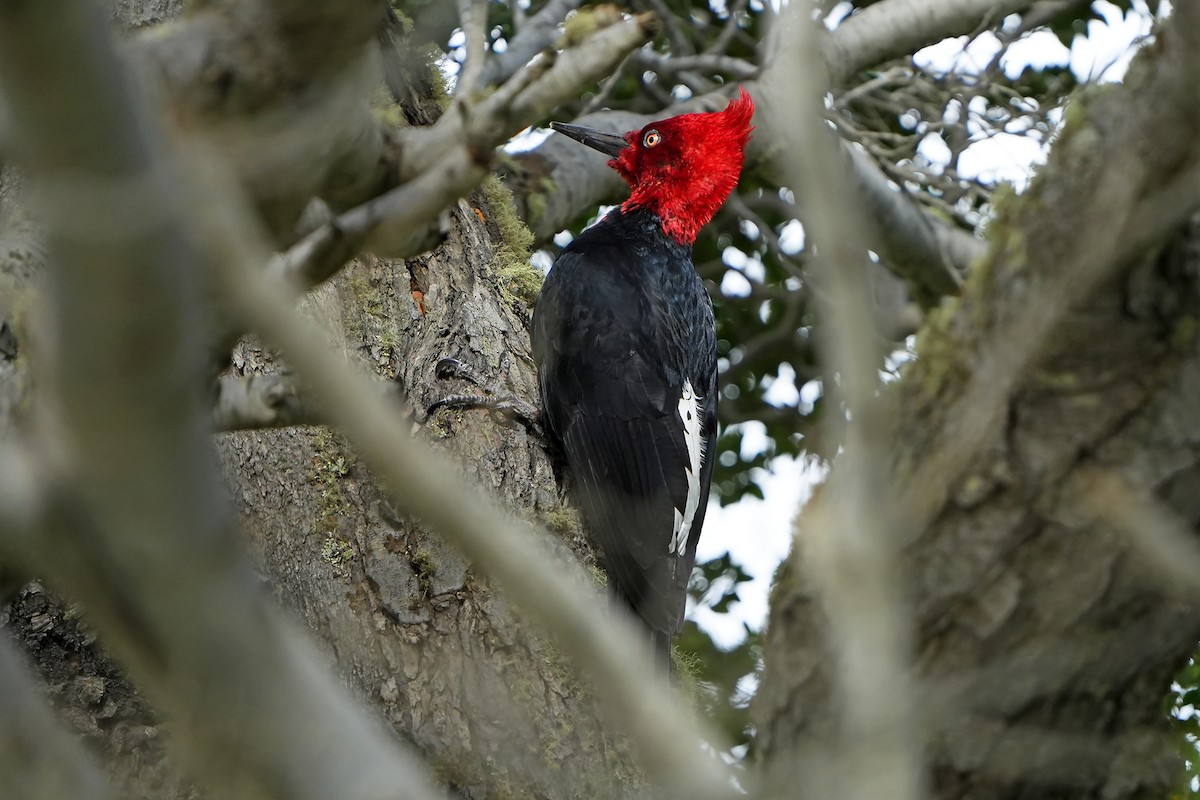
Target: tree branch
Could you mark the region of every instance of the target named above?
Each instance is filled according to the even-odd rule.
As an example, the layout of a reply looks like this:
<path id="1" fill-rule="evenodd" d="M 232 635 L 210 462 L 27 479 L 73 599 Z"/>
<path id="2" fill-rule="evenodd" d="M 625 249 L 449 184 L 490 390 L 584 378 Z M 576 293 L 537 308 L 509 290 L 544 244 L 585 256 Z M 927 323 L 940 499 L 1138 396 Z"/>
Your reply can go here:
<path id="1" fill-rule="evenodd" d="M 735 80 L 745 81 L 755 78 L 760 71 L 758 66 L 746 60 L 717 53 L 708 53 L 691 56 L 677 57 L 670 57 L 650 51 L 639 51 L 635 56 L 638 62 L 662 75 L 675 75 L 681 72 L 696 71 L 713 74 L 724 74 Z"/>
<path id="2" fill-rule="evenodd" d="M 1200 77 L 1200 9 L 1188 4 L 1164 25 L 1160 41 L 1134 59 L 1125 84 L 1081 94 L 1041 173 L 1024 196 L 999 208 L 986 261 L 972 274 L 953 314 L 935 316 L 920 338 L 919 354 L 895 389 L 898 409 L 888 465 L 898 484 L 899 510 L 893 523 L 919 635 L 915 668 L 922 687 L 923 726 L 911 732 L 925 741 L 934 797 L 1012 797 L 1047 793 L 1065 797 L 1160 795 L 1176 786 L 1161 695 L 1200 637 L 1195 602 L 1164 602 L 1160 580 L 1132 567 L 1122 542 L 1094 523 L 1096 510 L 1083 501 L 1099 468 L 1161 497 L 1183 497 L 1169 488 L 1194 479 L 1200 467 L 1192 385 L 1200 352 L 1194 329 L 1177 327 L 1197 314 L 1197 264 L 1194 225 L 1185 244 L 1145 256 L 1200 207 L 1200 123 L 1190 98 Z M 774 788 L 796 780 L 795 748 L 822 742 L 835 714 L 826 701 L 835 678 L 821 653 L 822 620 L 797 547 L 777 579 L 759 696 L 758 741 Z M 799 525 L 830 514 L 825 490 L 817 493 Z"/>
<path id="3" fill-rule="evenodd" d="M 325 280 L 357 253 L 365 249 L 383 257 L 403 258 L 423 251 L 437 234 L 437 217 L 440 212 L 479 183 L 487 174 L 494 149 L 522 128 L 545 115 L 564 98 L 610 71 L 627 53 L 645 41 L 655 28 L 653 20 L 643 15 L 608 26 L 576 46 L 529 66 L 491 95 L 474 104 L 463 98 L 431 129 L 411 132 L 400 169 L 413 171 L 413 176 L 404 184 L 321 226 L 273 264 L 275 272 L 306 287 Z"/>
<path id="4" fill-rule="evenodd" d="M 861 71 L 898 57 L 904 56 L 949 37 L 971 33 L 986 24 L 999 22 L 1003 17 L 1034 5 L 1037 0 L 938 0 L 934 3 L 923 0 L 883 0 L 847 17 L 825 40 L 822 50 L 833 86 L 841 85 Z"/>
<path id="5" fill-rule="evenodd" d="M 505 82 L 539 53 L 552 48 L 559 35 L 558 28 L 569 12 L 578 7 L 580 0 L 548 0 L 538 12 L 524 21 L 517 33 L 509 43 L 504 53 L 494 55 L 485 68 L 482 77 L 482 85 L 489 86 Z"/>
<path id="6" fill-rule="evenodd" d="M 215 430 L 226 431 L 322 423 L 320 415 L 302 395 L 294 380 L 290 376 L 253 374 L 242 377 L 221 377 L 218 382 L 217 398 L 213 410 L 213 426 Z"/>
<path id="7" fill-rule="evenodd" d="M 909 286 L 916 300 L 925 308 L 936 306 L 944 296 L 957 295 L 970 265 L 985 254 L 986 247 L 982 241 L 970 233 L 928 213 L 906 193 L 893 186 L 870 158 L 850 144 L 844 143 L 840 149 L 846 169 L 844 173 L 854 184 L 859 200 L 865 204 L 873 224 L 866 231 L 871 238 L 870 246 L 881 254 L 885 264 Z"/>
<path id="8" fill-rule="evenodd" d="M 34 528 L 9 546 L 86 604 L 109 646 L 171 718 L 186 761 L 223 797 L 376 798 L 394 794 L 400 786 L 413 797 L 434 796 L 422 773 L 322 669 L 316 652 L 272 613 L 247 563 L 236 556 L 239 543 L 203 426 L 195 267 L 208 259 L 192 226 L 200 214 L 190 202 L 189 182 L 164 163 L 162 140 L 123 82 L 100 15 L 80 3 L 0 4 L 0 84 L 14 112 L 14 135 L 37 187 L 54 257 L 51 286 L 55 320 L 44 429 L 53 431 L 55 446 L 43 447 L 54 483 Z"/>
<path id="9" fill-rule="evenodd" d="M 481 87 L 480 83 L 486 64 L 488 31 L 487 26 L 487 0 L 457 0 L 460 24 L 466 38 L 466 58 L 461 66 L 455 89 L 456 93 L 462 97 L 468 97 L 477 89 Z"/>
<path id="10" fill-rule="evenodd" d="M 226 1 L 207 5 L 181 20 L 159 26 L 133 39 L 126 50 L 142 87 L 190 147 L 208 147 L 221 155 L 239 177 L 276 242 L 292 241 L 297 220 L 312 197 L 319 196 L 338 211 L 351 207 L 395 184 L 395 166 L 384 126 L 374 116 L 366 100 L 381 76 L 372 54 L 376 34 L 384 22 L 384 5 L 376 0 L 359 0 L 331 5 L 298 0 L 247 3 Z M 274 17 L 276 11 L 292 16 Z"/>
<path id="11" fill-rule="evenodd" d="M 213 428 L 222 432 L 303 425 L 329 424 L 329 417 L 309 399 L 293 376 L 276 374 L 251 374 L 240 377 L 222 377 L 218 380 L 216 401 L 213 408 Z M 393 382 L 376 381 L 371 384 L 372 389 L 394 407 L 397 414 L 404 410 L 400 388 Z"/>
<path id="12" fill-rule="evenodd" d="M 830 450 L 840 450 L 820 501 L 808 515 L 795 547 L 821 607 L 833 662 L 833 698 L 820 739 L 827 764 L 807 745 L 797 755 L 809 768 L 802 774 L 809 796 L 920 798 L 924 781 L 920 740 L 913 736 L 916 704 L 911 672 L 912 628 L 898 567 L 894 486 L 887 468 L 891 408 L 885 406 L 878 377 L 883 360 L 868 276 L 869 228 L 860 195 L 844 176 L 845 147 L 826 124 L 824 112 L 827 75 L 819 55 L 817 26 L 802 4 L 784 10 L 779 51 L 761 85 L 770 97 L 772 149 L 785 180 L 803 199 L 799 213 L 814 244 L 809 273 L 819 317 L 826 321 L 819 342 L 827 403 L 841 411 L 824 416 Z"/>

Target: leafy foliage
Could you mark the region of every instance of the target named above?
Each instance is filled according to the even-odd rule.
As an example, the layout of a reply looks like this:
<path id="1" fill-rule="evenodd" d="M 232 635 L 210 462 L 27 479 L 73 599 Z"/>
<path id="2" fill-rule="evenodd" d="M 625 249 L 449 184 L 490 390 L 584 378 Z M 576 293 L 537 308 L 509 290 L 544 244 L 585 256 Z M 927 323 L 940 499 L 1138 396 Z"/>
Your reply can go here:
<path id="1" fill-rule="evenodd" d="M 1185 783 L 1174 796 L 1180 798 L 1200 798 L 1200 664 L 1194 656 L 1179 673 L 1168 697 L 1169 713 L 1180 736 L 1180 750 L 1185 762 Z"/>
<path id="2" fill-rule="evenodd" d="M 730 649 L 721 648 L 713 640 L 710 634 L 689 619 L 676 643 L 676 649 L 695 665 L 693 676 L 701 709 L 723 735 L 733 754 L 744 757 L 751 742 L 752 731 L 749 714 L 749 703 L 761 663 L 760 633 L 745 627 L 746 635 L 742 642 Z M 689 597 L 692 603 L 720 614 L 729 613 L 733 604 L 739 600 L 739 587 L 752 578 L 727 554 L 699 565 L 695 568 L 689 587 Z"/>

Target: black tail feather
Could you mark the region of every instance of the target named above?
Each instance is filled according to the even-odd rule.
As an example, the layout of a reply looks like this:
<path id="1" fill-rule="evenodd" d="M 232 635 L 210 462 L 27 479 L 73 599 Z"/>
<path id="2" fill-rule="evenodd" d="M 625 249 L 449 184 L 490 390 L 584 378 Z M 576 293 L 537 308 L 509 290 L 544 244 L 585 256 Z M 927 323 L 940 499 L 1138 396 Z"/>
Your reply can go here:
<path id="1" fill-rule="evenodd" d="M 666 632 L 656 631 L 651 631 L 651 641 L 656 675 L 660 674 L 669 681 L 673 682 L 672 647 L 672 636 Z"/>
<path id="2" fill-rule="evenodd" d="M 656 675 L 661 675 L 673 683 L 674 678 L 673 657 L 673 634 L 655 629 L 646 624 L 631 605 L 628 599 L 617 592 L 610 591 L 609 595 L 611 607 L 614 613 L 629 614 L 648 635 L 652 653 L 652 664 Z"/>

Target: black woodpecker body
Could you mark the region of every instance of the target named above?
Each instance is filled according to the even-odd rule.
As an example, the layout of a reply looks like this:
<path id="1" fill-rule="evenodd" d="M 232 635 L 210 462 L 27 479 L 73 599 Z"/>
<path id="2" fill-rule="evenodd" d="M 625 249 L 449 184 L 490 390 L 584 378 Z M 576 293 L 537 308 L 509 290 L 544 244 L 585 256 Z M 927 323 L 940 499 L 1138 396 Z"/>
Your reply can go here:
<path id="1" fill-rule="evenodd" d="M 651 632 L 657 660 L 669 669 L 670 641 L 682 624 L 688 583 L 708 501 L 717 428 L 717 355 L 711 302 L 691 260 L 692 242 L 738 182 L 754 103 L 744 91 L 722 112 L 679 116 L 621 136 L 555 123 L 555 129 L 613 157 L 609 163 L 632 185 L 631 197 L 566 246 L 550 271 L 533 315 L 533 354 L 538 368 L 545 427 L 561 446 L 574 483 L 577 501 L 589 532 L 602 551 L 612 590 L 643 620 Z"/>

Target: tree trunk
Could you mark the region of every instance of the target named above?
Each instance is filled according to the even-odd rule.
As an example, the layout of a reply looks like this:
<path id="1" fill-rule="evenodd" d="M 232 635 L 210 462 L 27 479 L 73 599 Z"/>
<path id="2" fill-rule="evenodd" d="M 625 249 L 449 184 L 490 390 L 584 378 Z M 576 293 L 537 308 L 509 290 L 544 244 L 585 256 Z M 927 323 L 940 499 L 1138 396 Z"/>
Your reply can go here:
<path id="1" fill-rule="evenodd" d="M 606 730 L 588 691 L 574 680 L 562 659 L 454 550 L 413 520 L 400 519 L 342 439 L 324 426 L 219 434 L 216 442 L 260 568 L 284 605 L 299 614 L 328 646 L 331 666 L 428 760 L 440 780 L 465 797 L 546 797 L 644 796 L 649 792 L 622 738 Z M 361 259 L 311 295 L 304 305 L 350 353 L 366 355 L 382 379 L 396 378 L 407 400 L 395 413 L 410 416 L 432 445 L 458 457 L 470 482 L 562 535 L 562 558 L 594 559 L 572 513 L 565 509 L 543 441 L 519 423 L 484 410 L 444 410 L 429 418 L 424 410 L 436 398 L 464 391 L 463 383 L 437 380 L 433 367 L 442 356 L 455 356 L 528 401 L 536 395 L 527 328 L 531 306 L 515 289 L 484 220 L 494 218 L 482 196 L 454 210 L 446 243 L 424 256 L 405 262 Z M 157 719 L 102 653 L 74 612 L 31 583 L 9 608 L 7 623 L 39 668 L 50 694 L 76 730 L 94 739 L 106 756 L 124 794 L 146 797 L 189 797 L 193 790 L 167 763 Z M 287 369 L 275 355 L 246 340 L 235 352 L 233 371 L 245 375 Z"/>
<path id="2" fill-rule="evenodd" d="M 336 434 L 321 426 L 222 435 L 219 444 L 249 533 L 266 572 L 285 605 L 296 610 L 329 645 L 337 666 L 363 697 L 379 705 L 392 725 L 418 748 L 447 784 L 469 797 L 501 797 L 512 793 L 551 798 L 642 795 L 646 792 L 619 741 L 600 729 L 589 694 L 573 681 L 556 651 L 514 614 L 503 596 L 487 585 L 460 556 L 418 522 L 397 517 L 370 476 Z M 450 451 L 463 465 L 469 481 L 498 496 L 512 511 L 537 519 L 563 534 L 564 558 L 592 558 L 572 515 L 564 509 L 544 443 L 518 422 L 481 410 L 443 410 L 428 418 L 423 409 L 437 398 L 464 390 L 462 383 L 437 380 L 433 365 L 448 355 L 474 366 L 484 377 L 530 401 L 536 396 L 527 329 L 530 305 L 507 290 L 495 268 L 496 251 L 474 207 L 463 204 L 454 212 L 448 241 L 430 254 L 406 263 L 362 258 L 308 300 L 309 309 L 326 319 L 349 352 L 365 353 L 383 378 L 395 375 L 411 405 L 404 409 L 432 446 Z M 254 347 L 241 347 L 234 368 L 245 373 L 279 368 L 273 357 Z"/>
<path id="3" fill-rule="evenodd" d="M 1161 254 L 1132 260 L 1087 292 L 1052 329 L 1032 366 L 995 390 L 1004 402 L 968 466 L 929 491 L 944 496 L 897 549 L 913 619 L 914 737 L 919 732 L 937 797 L 1158 797 L 1179 785 L 1160 699 L 1200 635 L 1194 574 L 1167 586 L 1144 560 L 1180 552 L 1132 528 L 1156 515 L 1190 534 L 1200 519 L 1197 464 L 1198 227 Z M 323 643 L 331 668 L 433 767 L 444 786 L 471 798 L 653 797 L 629 748 L 552 647 L 466 561 L 416 520 L 402 518 L 336 432 L 314 426 L 216 435 L 215 444 L 264 581 Z M 485 192 L 453 208 L 442 245 L 405 263 L 363 257 L 306 299 L 305 308 L 346 352 L 403 390 L 396 409 L 432 447 L 454 455 L 473 484 L 557 534 L 562 559 L 595 559 L 561 493 L 545 443 L 521 423 L 482 411 L 424 411 L 445 394 L 479 391 L 461 381 L 438 381 L 433 365 L 454 356 L 527 401 L 536 395 L 527 331 L 532 275 L 506 239 L 508 204 Z M 973 372 L 996 366 L 970 356 L 1003 339 L 1026 305 L 1054 287 L 1053 266 L 1072 260 L 1076 233 L 1101 238 L 1094 202 L 1116 183 L 1082 180 L 1112 165 L 1094 154 L 1043 176 L 1044 196 L 1022 200 L 1015 220 L 1000 219 L 993 259 L 977 267 L 956 309 L 939 312 L 923 335 L 919 360 L 895 391 L 899 412 L 890 463 L 898 476 L 917 474 L 941 437 L 954 436 L 947 409 L 971 396 Z M 167 798 L 198 796 L 167 750 L 169 730 L 106 656 L 75 608 L 12 568 L 0 572 L 4 627 L 20 642 L 66 721 L 104 755 L 121 796 Z M 795 794 L 801 780 L 813 796 L 838 796 L 829 773 L 841 729 L 831 632 L 800 547 L 782 571 L 773 596 L 754 738 L 770 796 Z M 4 226 L 0 238 L 0 434 L 21 426 L 31 401 L 30 340 L 25 325 L 41 252 L 25 226 Z M 1147 93 L 1143 108 L 1095 115 L 1116 127 L 1196 131 L 1157 124 L 1144 108 L 1189 111 L 1194 105 Z M 235 350 L 232 370 L 242 376 L 286 371 L 286 360 L 247 339 Z M 119 0 L 112 9 L 127 28 L 149 24 L 177 11 L 177 1 Z M 1141 139 L 1156 151 L 1128 155 L 1151 171 L 1183 175 L 1173 145 Z M 0 170 L 0 212 L 12 209 L 13 174 Z M 1073 130 L 1069 148 L 1112 133 Z"/>
<path id="4" fill-rule="evenodd" d="M 914 732 L 929 731 L 924 743 L 935 798 L 1165 797 L 1184 783 L 1162 698 L 1200 640 L 1195 583 L 1181 587 L 1165 581 L 1147 530 L 1117 531 L 1097 517 L 1118 518 L 1155 497 L 1191 533 L 1200 519 L 1200 342 L 1195 324 L 1200 308 L 1200 226 L 1192 225 L 1163 253 L 1139 259 L 1100 286 L 1054 330 L 1044 353 L 1001 414 L 1003 421 L 955 483 L 930 524 L 903 545 L 897 567 L 914 620 Z M 766 673 L 756 700 L 760 751 L 771 787 L 791 786 L 802 774 L 811 787 L 832 779 L 823 758 L 837 735 L 840 708 L 821 601 L 802 565 L 807 513 L 797 523 L 798 547 L 776 580 L 765 647 Z M 924 364 L 900 386 L 897 446 L 890 457 L 899 474 L 929 458 L 933 427 L 945 425 L 944 409 L 964 395 L 972 373 L 944 369 L 947 331 L 986 335 L 977 315 L 1001 320 L 1028 301 L 1029 285 L 1002 266 L 1003 277 L 972 281 L 959 309 L 922 353 Z"/>
<path id="5" fill-rule="evenodd" d="M 215 442 L 261 571 L 283 604 L 303 619 L 327 646 L 331 667 L 429 761 L 438 779 L 463 797 L 642 797 L 650 793 L 623 737 L 608 730 L 587 689 L 578 685 L 558 653 L 460 555 L 417 522 L 397 517 L 375 482 L 338 435 L 324 426 L 219 434 Z M 438 381 L 433 367 L 442 356 L 455 356 L 528 402 L 537 396 L 528 338 L 529 282 L 539 278 L 500 234 L 512 205 L 483 192 L 453 210 L 445 243 L 408 263 L 363 257 L 309 296 L 304 306 L 353 357 L 365 356 L 383 381 L 397 381 L 404 397 L 395 413 L 410 416 L 431 446 L 454 454 L 472 484 L 561 535 L 563 559 L 594 560 L 572 512 L 565 510 L 545 443 L 519 422 L 481 410 L 445 410 L 429 418 L 424 409 L 441 396 L 474 390 L 462 381 Z M 196 797 L 191 781 L 168 759 L 161 722 L 109 659 L 72 606 L 59 601 L 39 584 L 17 580 L 3 622 L 31 659 L 51 698 L 73 728 L 101 751 L 122 797 Z M 0 352 L 0 425 L 18 428 L 28 382 L 27 336 L 20 330 L 21 354 Z M 6 230 L 4 279 L 27 297 L 40 253 Z M 233 372 L 243 375 L 287 371 L 281 359 L 247 339 L 234 352 Z M 126 28 L 157 21 L 179 4 L 122 2 L 113 11 Z M 12 335 L 23 315 L 7 301 L 0 312 Z M 8 172 L 0 195 L 12 210 L 14 176 Z"/>

